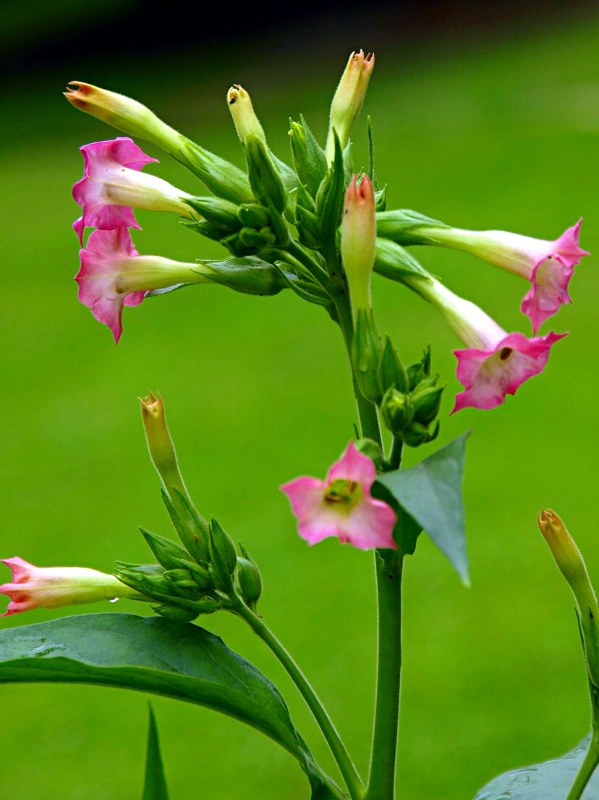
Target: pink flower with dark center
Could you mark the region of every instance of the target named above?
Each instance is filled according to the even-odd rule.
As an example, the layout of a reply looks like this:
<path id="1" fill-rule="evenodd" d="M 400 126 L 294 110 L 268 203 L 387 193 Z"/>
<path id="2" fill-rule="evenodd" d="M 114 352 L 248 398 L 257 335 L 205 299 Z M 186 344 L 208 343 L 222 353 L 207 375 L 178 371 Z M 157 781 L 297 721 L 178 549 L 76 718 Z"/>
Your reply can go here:
<path id="1" fill-rule="evenodd" d="M 287 494 L 298 523 L 298 531 L 301 537 L 312 545 L 328 537 L 337 536 L 343 543 L 347 542 L 360 549 L 387 548 L 396 549 L 396 544 L 392 538 L 397 515 L 387 504 L 371 496 L 370 489 L 376 478 L 376 470 L 372 461 L 358 450 L 351 441 L 340 459 L 330 467 L 325 481 L 306 476 L 300 477 L 280 487 Z"/>
<path id="2" fill-rule="evenodd" d="M 1 616 L 7 616 L 34 608 L 55 608 L 68 605 L 91 603 L 101 600 L 120 598 L 143 598 L 139 593 L 121 583 L 116 577 L 92 569 L 75 567 L 61 567 L 43 568 L 37 567 L 18 557 L 1 560 L 12 571 L 12 582 L 0 586 L 0 593 L 7 595 L 10 599 L 7 611 Z"/>
<path id="3" fill-rule="evenodd" d="M 456 397 L 453 413 L 465 407 L 491 409 L 504 402 L 506 395 L 514 395 L 519 386 L 531 377 L 542 372 L 547 362 L 552 345 L 567 334 L 550 333 L 542 337 L 529 339 L 520 333 L 507 334 L 489 349 L 472 348 L 454 351 L 458 360 L 457 377 L 465 388 Z"/>
<path id="4" fill-rule="evenodd" d="M 122 314 L 124 306 L 137 306 L 143 301 L 146 291 L 170 287 L 182 283 L 203 283 L 209 280 L 202 272 L 202 264 L 179 262 L 158 256 L 140 256 L 136 250 L 127 229 L 122 226 L 112 230 L 95 230 L 89 237 L 86 248 L 80 250 L 81 267 L 75 278 L 79 286 L 78 299 L 90 308 L 95 317 L 110 328 L 117 343 L 122 333 Z"/>
<path id="5" fill-rule="evenodd" d="M 119 137 L 115 139 L 90 143 L 80 148 L 84 158 L 84 177 L 73 186 L 73 197 L 83 210 L 83 214 L 73 225 L 82 243 L 84 227 L 94 227 L 105 230 L 121 227 L 140 228 L 135 218 L 132 208 L 122 204 L 115 203 L 110 197 L 110 185 L 135 184 L 138 177 L 136 174 L 147 164 L 158 160 L 148 156 L 128 137 Z"/>

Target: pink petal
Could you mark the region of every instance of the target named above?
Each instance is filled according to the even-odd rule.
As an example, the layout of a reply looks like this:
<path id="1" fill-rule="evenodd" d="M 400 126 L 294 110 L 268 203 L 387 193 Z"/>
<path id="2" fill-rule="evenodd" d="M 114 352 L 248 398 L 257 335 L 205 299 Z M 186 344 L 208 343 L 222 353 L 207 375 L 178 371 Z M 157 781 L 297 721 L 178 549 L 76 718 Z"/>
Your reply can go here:
<path id="1" fill-rule="evenodd" d="M 340 459 L 331 466 L 327 475 L 327 482 L 337 479 L 344 479 L 357 482 L 361 484 L 364 491 L 368 491 L 376 478 L 376 469 L 370 458 L 358 451 L 354 443 L 350 442 Z"/>
<path id="2" fill-rule="evenodd" d="M 319 508 L 323 501 L 326 485 L 323 481 L 309 476 L 302 476 L 279 487 L 288 497 L 290 501 L 294 515 L 301 521 L 312 514 Z"/>
<path id="3" fill-rule="evenodd" d="M 95 177 L 98 171 L 109 162 L 140 171 L 146 164 L 159 161 L 147 155 L 141 149 L 130 137 L 118 137 L 114 139 L 90 143 L 80 148 L 85 161 L 84 173 L 85 177 Z"/>
<path id="4" fill-rule="evenodd" d="M 393 532 L 397 518 L 396 514 L 391 507 L 384 502 L 367 497 L 353 511 L 349 517 L 345 527 L 347 541 L 354 546 L 364 550 L 379 548 L 397 549 L 397 546 L 393 538 Z"/>

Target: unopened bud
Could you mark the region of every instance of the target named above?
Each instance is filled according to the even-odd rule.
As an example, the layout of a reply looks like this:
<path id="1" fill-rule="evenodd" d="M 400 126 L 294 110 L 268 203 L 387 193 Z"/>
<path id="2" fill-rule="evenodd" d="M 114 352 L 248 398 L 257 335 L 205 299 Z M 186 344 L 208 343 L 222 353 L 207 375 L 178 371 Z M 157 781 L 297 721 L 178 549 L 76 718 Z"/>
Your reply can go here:
<path id="1" fill-rule="evenodd" d="M 391 387 L 395 387 L 399 392 L 406 392 L 409 386 L 407 373 L 405 368 L 394 348 L 390 338 L 386 336 L 385 343 L 379 366 L 379 381 L 382 393 L 385 394 Z"/>
<path id="2" fill-rule="evenodd" d="M 267 209 L 262 205 L 255 203 L 239 205 L 238 212 L 238 218 L 243 226 L 260 229 L 269 225 L 270 221 L 270 215 Z"/>
<path id="3" fill-rule="evenodd" d="M 186 559 L 188 556 L 187 551 L 174 542 L 153 533 L 143 528 L 139 528 L 142 534 L 157 560 L 160 565 L 167 569 L 172 569 L 179 566 L 181 559 Z"/>
<path id="4" fill-rule="evenodd" d="M 238 230 L 241 226 L 238 216 L 238 206 L 230 201 L 215 197 L 190 197 L 186 201 L 195 211 L 199 212 L 206 221 L 218 228 L 221 232 L 221 237 L 227 232 L 233 232 Z"/>
<path id="5" fill-rule="evenodd" d="M 341 231 L 341 252 L 344 269 L 348 280 L 351 303 L 354 319 L 360 309 L 367 310 L 371 308 L 371 279 L 375 255 L 376 233 L 373 184 L 365 174 L 358 186 L 355 174 L 346 192 Z"/>
<path id="6" fill-rule="evenodd" d="M 210 549 L 210 555 L 215 578 L 218 588 L 222 589 L 225 593 L 229 593 L 232 589 L 231 575 L 234 573 L 237 562 L 237 555 L 235 545 L 232 539 L 224 530 L 217 521 L 213 518 L 210 525 L 210 535 L 209 539 Z"/>
<path id="7" fill-rule="evenodd" d="M 178 467 L 175 449 L 167 426 L 162 398 L 149 393 L 148 397 L 140 398 L 143 422 L 150 454 L 155 467 L 161 478 L 167 492 L 171 494 L 173 489 L 179 489 L 182 493 L 188 494 Z"/>
<path id="8" fill-rule="evenodd" d="M 405 444 L 412 447 L 417 447 L 430 442 L 437 438 L 440 427 L 439 423 L 431 430 L 428 425 L 415 421 L 413 421 L 402 434 L 402 438 Z"/>
<path id="9" fill-rule="evenodd" d="M 157 606 L 153 606 L 153 610 L 158 614 L 166 619 L 175 622 L 191 622 L 197 617 L 200 612 L 182 607 L 166 604 L 162 604 Z"/>
<path id="10" fill-rule="evenodd" d="M 365 55 L 362 49 L 358 53 L 352 52 L 333 99 L 330 114 L 329 130 L 326 149 L 327 158 L 330 164 L 334 157 L 334 132 L 337 132 L 342 148 L 346 147 L 353 126 L 361 109 L 375 61 L 374 53 Z"/>
<path id="11" fill-rule="evenodd" d="M 294 166 L 301 184 L 306 187 L 311 197 L 315 197 L 327 171 L 327 161 L 324 151 L 320 146 L 306 122 L 302 117 L 300 123 L 292 121 L 289 132 Z"/>
<path id="12" fill-rule="evenodd" d="M 182 568 L 165 571 L 164 577 L 169 583 L 174 591 L 183 598 L 193 599 L 197 598 L 201 591 L 200 587 L 198 586 L 189 570 Z"/>
<path id="13" fill-rule="evenodd" d="M 264 131 L 254 111 L 251 99 L 249 93 L 239 85 L 234 85 L 228 90 L 227 97 L 227 102 L 238 136 L 242 143 L 245 143 L 246 137 L 251 133 L 266 143 Z"/>
<path id="14" fill-rule="evenodd" d="M 414 408 L 414 419 L 418 422 L 427 425 L 433 421 L 439 412 L 443 393 L 445 386 L 435 386 L 438 377 L 425 379 L 416 388 L 412 395 L 412 399 Z"/>
<path id="15" fill-rule="evenodd" d="M 367 399 L 375 403 L 380 402 L 382 395 L 378 378 L 378 370 L 382 352 L 382 348 L 372 312 L 360 309 L 358 313 L 351 348 L 355 380 L 362 395 Z"/>
<path id="16" fill-rule="evenodd" d="M 394 436 L 402 438 L 405 431 L 411 423 L 413 419 L 413 408 L 410 395 L 398 390 L 392 386 L 386 392 L 381 404 L 381 412 L 386 426 Z"/>
<path id="17" fill-rule="evenodd" d="M 246 246 L 252 248 L 258 252 L 263 249 L 274 245 L 276 240 L 274 233 L 268 226 L 258 230 L 248 227 L 243 227 L 239 232 L 240 241 Z"/>
<path id="18" fill-rule="evenodd" d="M 285 209 L 287 201 L 287 193 L 280 173 L 274 163 L 262 139 L 258 138 L 255 134 L 249 133 L 245 139 L 245 147 L 250 183 L 255 196 L 267 208 L 271 207 L 281 215 Z"/>
<path id="19" fill-rule="evenodd" d="M 258 601 L 262 593 L 262 581 L 260 571 L 255 563 L 243 557 L 237 557 L 237 565 L 236 578 L 240 594 L 245 603 L 254 611 Z"/>

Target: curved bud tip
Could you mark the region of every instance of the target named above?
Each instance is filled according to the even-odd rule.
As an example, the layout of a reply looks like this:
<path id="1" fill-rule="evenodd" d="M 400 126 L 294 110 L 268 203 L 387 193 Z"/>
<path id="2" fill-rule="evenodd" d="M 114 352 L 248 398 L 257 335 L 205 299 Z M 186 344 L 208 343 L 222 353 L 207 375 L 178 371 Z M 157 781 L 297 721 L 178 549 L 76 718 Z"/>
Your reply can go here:
<path id="1" fill-rule="evenodd" d="M 66 98 L 72 105 L 81 110 L 85 110 L 88 105 L 86 99 L 97 88 L 89 84 L 77 81 L 70 81 L 65 92 L 63 93 Z"/>

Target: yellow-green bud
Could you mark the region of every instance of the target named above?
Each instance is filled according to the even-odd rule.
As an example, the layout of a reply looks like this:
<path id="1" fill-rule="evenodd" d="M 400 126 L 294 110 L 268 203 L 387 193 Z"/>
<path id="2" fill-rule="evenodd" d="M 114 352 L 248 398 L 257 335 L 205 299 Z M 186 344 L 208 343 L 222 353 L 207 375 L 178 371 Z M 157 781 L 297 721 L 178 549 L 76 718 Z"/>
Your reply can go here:
<path id="1" fill-rule="evenodd" d="M 249 93 L 240 85 L 234 85 L 228 90 L 227 97 L 227 102 L 239 138 L 243 144 L 248 134 L 252 134 L 256 136 L 266 143 L 264 131 L 254 111 L 251 99 Z"/>
<path id="2" fill-rule="evenodd" d="M 343 149 L 347 143 L 352 127 L 359 114 L 366 92 L 368 84 L 375 62 L 374 54 L 364 54 L 363 49 L 357 53 L 352 51 L 333 99 L 330 115 L 330 121 L 326 149 L 327 159 L 331 164 L 334 158 L 334 132 L 336 132 Z"/>
<path id="3" fill-rule="evenodd" d="M 143 422 L 150 454 L 155 467 L 159 474 L 166 490 L 172 496 L 173 489 L 177 489 L 187 496 L 187 491 L 178 467 L 175 449 L 167 426 L 162 398 L 149 393 L 148 397 L 140 398 Z"/>

